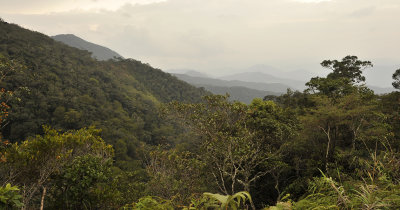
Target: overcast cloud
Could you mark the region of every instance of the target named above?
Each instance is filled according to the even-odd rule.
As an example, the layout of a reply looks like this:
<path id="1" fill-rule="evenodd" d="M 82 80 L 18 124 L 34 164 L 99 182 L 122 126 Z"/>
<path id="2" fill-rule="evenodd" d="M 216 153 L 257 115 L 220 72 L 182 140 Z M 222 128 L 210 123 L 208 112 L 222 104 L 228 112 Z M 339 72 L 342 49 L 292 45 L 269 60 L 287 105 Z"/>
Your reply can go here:
<path id="1" fill-rule="evenodd" d="M 269 65 L 284 70 L 305 69 L 316 72 L 320 62 L 325 59 L 339 59 L 347 55 L 355 55 L 364 60 L 370 60 L 378 66 L 400 67 L 400 0 L 394 0 L 223 0 L 78 0 L 55 1 L 51 0 L 0 0 L 0 16 L 7 21 L 50 35 L 72 33 L 89 41 L 109 47 L 126 57 L 134 58 L 163 69 L 177 69 L 181 68 L 201 70 L 210 74 L 220 74 L 261 64 Z"/>

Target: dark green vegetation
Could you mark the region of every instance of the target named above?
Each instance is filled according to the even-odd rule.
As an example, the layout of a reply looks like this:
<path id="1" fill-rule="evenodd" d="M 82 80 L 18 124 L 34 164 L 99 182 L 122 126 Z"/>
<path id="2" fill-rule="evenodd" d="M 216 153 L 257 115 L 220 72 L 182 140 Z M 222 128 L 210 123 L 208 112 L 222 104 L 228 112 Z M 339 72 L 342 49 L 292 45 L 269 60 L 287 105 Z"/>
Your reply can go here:
<path id="1" fill-rule="evenodd" d="M 158 144 L 166 134 L 161 134 L 170 128 L 158 119 L 157 107 L 162 103 L 174 100 L 192 102 L 199 101 L 205 91 L 193 87 L 159 70 L 131 59 L 118 61 L 112 60 L 99 62 L 91 58 L 88 52 L 69 47 L 42 34 L 25 30 L 15 25 L 2 22 L 0 26 L 0 54 L 24 66 L 8 74 L 1 83 L 1 86 L 7 90 L 15 90 L 24 86 L 27 91 L 19 91 L 21 97 L 25 100 L 9 102 L 13 110 L 8 119 L 9 123 L 3 130 L 3 136 L 13 142 L 42 132 L 42 125 L 51 125 L 55 128 L 64 130 L 71 129 L 78 129 L 86 126 L 95 125 L 99 128 L 104 129 L 103 138 L 110 143 L 114 143 L 120 140 L 129 144 L 138 140 L 144 142 Z M 134 152 L 130 150 L 132 158 Z M 161 135 L 156 135 L 157 131 Z"/>
<path id="2" fill-rule="evenodd" d="M 2 92 L 1 98 L 5 105 L 0 107 L 5 114 L 2 119 L 8 119 L 2 123 L 2 137 L 11 143 L 20 142 L 33 137 L 37 134 L 45 134 L 42 126 L 47 125 L 62 132 L 92 126 L 102 130 L 101 137 L 109 144 L 114 146 L 114 156 L 115 164 L 119 169 L 124 169 L 127 174 L 114 176 L 128 183 L 132 179 L 141 179 L 142 175 L 137 169 L 143 170 L 143 152 L 147 152 L 146 145 L 157 145 L 161 143 L 173 145 L 180 139 L 180 131 L 174 128 L 173 124 L 160 120 L 158 108 L 161 104 L 173 100 L 191 102 L 198 102 L 207 92 L 192 86 L 148 65 L 131 59 L 121 60 L 95 61 L 89 52 L 70 47 L 42 34 L 23 29 L 16 25 L 0 21 L 0 45 L 1 75 L 0 87 L 7 91 Z M 131 201 L 131 196 L 139 195 L 124 193 L 119 202 L 125 204 L 124 196 Z M 129 184 L 118 184 L 130 191 Z"/>
<path id="3" fill-rule="evenodd" d="M 52 36 L 53 40 L 59 41 L 70 46 L 75 47 L 82 50 L 86 50 L 92 53 L 92 57 L 99 60 L 107 60 L 117 58 L 123 58 L 123 57 L 114 51 L 102 46 L 92 43 L 86 41 L 72 34 L 59 34 L 61 35 Z"/>
<path id="4" fill-rule="evenodd" d="M 230 102 L 227 97 L 208 95 L 204 90 L 195 88 L 145 64 L 129 59 L 98 61 L 91 58 L 88 52 L 69 47 L 41 34 L 22 29 L 16 25 L 0 22 L 0 72 L 1 86 L 0 121 L 3 135 L 0 142 L 0 208 L 51 209 L 241 209 L 245 208 L 302 209 L 400 209 L 400 93 L 396 92 L 378 96 L 364 85 L 363 69 L 373 65 L 350 55 L 340 60 L 325 60 L 321 65 L 330 71 L 327 77 L 310 78 L 305 92 L 287 90 L 286 94 L 255 99 L 248 105 L 238 102 Z M 394 87 L 398 88 L 399 72 L 394 70 Z"/>

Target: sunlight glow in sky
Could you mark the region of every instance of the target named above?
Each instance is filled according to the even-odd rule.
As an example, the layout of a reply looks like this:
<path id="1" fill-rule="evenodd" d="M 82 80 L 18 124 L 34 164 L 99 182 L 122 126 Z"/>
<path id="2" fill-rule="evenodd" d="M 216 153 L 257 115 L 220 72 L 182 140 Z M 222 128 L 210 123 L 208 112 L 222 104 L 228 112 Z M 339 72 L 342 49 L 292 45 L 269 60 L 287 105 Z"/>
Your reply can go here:
<path id="1" fill-rule="evenodd" d="M 333 1 L 331 0 L 293 0 L 295 1 L 307 3 L 318 3 L 322 2 Z"/>

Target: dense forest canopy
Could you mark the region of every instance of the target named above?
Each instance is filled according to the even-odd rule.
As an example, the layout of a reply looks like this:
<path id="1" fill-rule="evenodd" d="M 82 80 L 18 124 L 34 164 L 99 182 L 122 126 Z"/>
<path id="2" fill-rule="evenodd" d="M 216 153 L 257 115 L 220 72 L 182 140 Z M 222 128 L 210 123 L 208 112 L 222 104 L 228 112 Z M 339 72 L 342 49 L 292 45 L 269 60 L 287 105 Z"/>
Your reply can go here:
<path id="1" fill-rule="evenodd" d="M 377 95 L 365 86 L 364 69 L 372 66 L 371 61 L 362 61 L 356 56 L 347 56 L 340 60 L 323 60 L 321 66 L 331 72 L 325 77 L 314 77 L 306 84 L 308 88 L 303 92 L 289 90 L 281 96 L 270 95 L 247 104 L 229 101 L 228 96 L 212 95 L 202 89 L 195 88 L 160 70 L 132 59 L 96 61 L 89 52 L 66 46 L 42 34 L 0 21 L 0 122 L 2 126 L 0 144 L 0 206 L 7 209 L 247 209 L 400 209 L 400 93 L 396 91 L 385 95 Z M 393 69 L 393 86 L 398 89 L 400 70 Z"/>
<path id="2" fill-rule="evenodd" d="M 94 125 L 106 130 L 110 138 L 105 140 L 124 138 L 123 136 L 130 136 L 131 140 L 135 137 L 141 141 L 154 142 L 158 141 L 154 135 L 153 129 L 162 129 L 164 125 L 157 118 L 157 108 L 161 103 L 175 100 L 193 102 L 199 101 L 201 96 L 207 93 L 203 90 L 196 88 L 146 64 L 130 59 L 116 61 L 112 60 L 100 62 L 91 58 L 88 52 L 69 47 L 39 33 L 26 30 L 12 24 L 1 22 L 0 39 L 0 51 L 1 55 L 17 62 L 25 67 L 14 71 L 3 80 L 1 86 L 7 90 L 14 90 L 23 87 L 28 91 L 19 93 L 26 99 L 9 104 L 17 111 L 12 112 L 8 119 L 9 123 L 3 130 L 3 136 L 12 141 L 16 141 L 41 132 L 42 125 L 48 124 L 58 129 L 77 129 L 85 126 Z"/>

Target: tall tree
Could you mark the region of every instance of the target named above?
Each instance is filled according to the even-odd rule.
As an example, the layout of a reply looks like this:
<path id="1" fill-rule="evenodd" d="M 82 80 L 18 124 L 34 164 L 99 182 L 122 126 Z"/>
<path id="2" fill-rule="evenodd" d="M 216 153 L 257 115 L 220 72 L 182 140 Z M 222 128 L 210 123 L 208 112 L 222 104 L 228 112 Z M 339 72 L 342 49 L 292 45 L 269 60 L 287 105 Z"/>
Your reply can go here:
<path id="1" fill-rule="evenodd" d="M 364 86 L 365 78 L 362 74 L 363 70 L 373 66 L 370 61 L 360 61 L 357 56 L 346 56 L 341 61 L 335 60 L 325 60 L 320 64 L 325 68 L 332 70 L 325 78 L 315 77 L 310 80 L 306 85 L 308 86 L 307 92 L 316 93 L 310 97 L 314 102 L 315 106 L 311 108 L 309 114 L 304 118 L 309 120 L 304 124 L 311 125 L 323 132 L 326 137 L 325 168 L 328 169 L 328 163 L 333 161 L 333 157 L 335 149 L 340 142 L 344 145 L 351 145 L 352 150 L 356 149 L 357 140 L 366 140 L 360 138 L 361 133 L 365 132 L 372 121 L 377 120 L 379 115 L 376 111 L 376 106 L 377 102 L 372 90 Z"/>
<path id="2" fill-rule="evenodd" d="M 356 86 L 362 85 L 363 82 L 365 82 L 365 78 L 362 74 L 363 70 L 373 66 L 370 61 L 363 61 L 359 60 L 357 56 L 345 56 L 341 61 L 335 60 L 324 60 L 321 64 L 321 66 L 328 69 L 332 71 L 332 72 L 328 74 L 326 78 L 320 77 L 314 77 L 308 82 L 306 84 L 308 87 L 307 92 L 318 93 L 326 95 L 334 100 L 341 96 L 349 94 L 355 91 Z"/>
<path id="3" fill-rule="evenodd" d="M 392 84 L 394 88 L 399 89 L 400 89 L 400 69 L 397 69 L 393 75 L 392 76 L 393 79 L 395 80 Z"/>
<path id="4" fill-rule="evenodd" d="M 333 71 L 329 74 L 328 74 L 327 78 L 331 79 L 346 78 L 348 79 L 354 84 L 362 82 L 365 82 L 365 78 L 362 74 L 363 70 L 369 67 L 373 67 L 373 64 L 369 61 L 363 61 L 359 60 L 357 56 L 345 56 L 341 61 L 335 60 L 325 60 L 320 64 L 324 67 Z"/>

